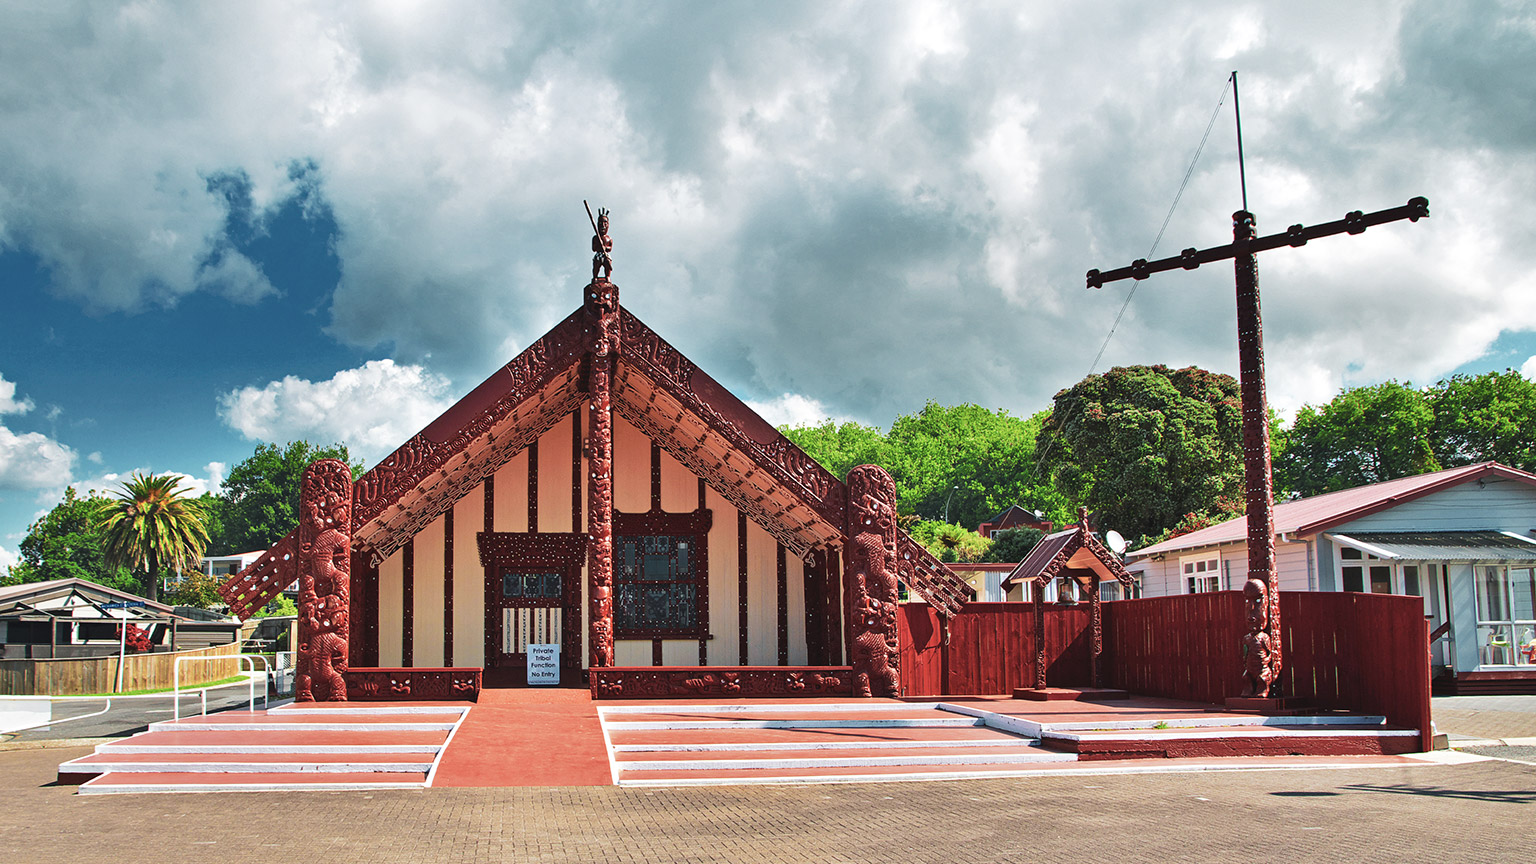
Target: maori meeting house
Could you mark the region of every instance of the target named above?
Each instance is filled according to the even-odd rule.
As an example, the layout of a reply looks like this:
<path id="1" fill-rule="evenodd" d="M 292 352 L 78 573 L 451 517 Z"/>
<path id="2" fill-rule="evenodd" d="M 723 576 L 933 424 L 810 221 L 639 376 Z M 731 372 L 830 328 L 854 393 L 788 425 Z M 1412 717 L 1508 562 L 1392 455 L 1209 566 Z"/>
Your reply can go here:
<path id="1" fill-rule="evenodd" d="M 473 698 L 485 678 L 509 683 L 525 678 L 530 645 L 557 645 L 564 682 L 588 680 L 594 696 L 898 695 L 898 583 L 947 621 L 972 597 L 972 589 L 896 526 L 894 483 L 878 466 L 860 466 L 844 480 L 829 473 L 628 310 L 605 273 L 586 287 L 583 305 L 361 478 L 336 461 L 313 464 L 304 479 L 300 527 L 220 589 L 236 614 L 248 618 L 296 580 L 300 583 L 298 694 L 302 700 Z"/>

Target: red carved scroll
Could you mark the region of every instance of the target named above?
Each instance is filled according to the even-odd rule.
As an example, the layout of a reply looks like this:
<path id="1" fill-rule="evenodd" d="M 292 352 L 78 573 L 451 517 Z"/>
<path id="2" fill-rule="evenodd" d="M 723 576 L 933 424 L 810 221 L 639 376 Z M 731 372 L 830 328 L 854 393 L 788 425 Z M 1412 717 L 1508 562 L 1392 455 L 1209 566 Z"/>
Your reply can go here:
<path id="1" fill-rule="evenodd" d="M 346 701 L 348 656 L 352 490 L 352 474 L 345 462 L 333 459 L 316 461 L 307 468 L 301 486 L 297 560 L 300 587 L 298 628 L 299 646 L 296 668 L 296 701 Z"/>
<path id="2" fill-rule="evenodd" d="M 850 664 L 853 671 L 853 696 L 898 697 L 900 681 L 897 619 L 897 530 L 895 522 L 896 492 L 891 476 L 878 466 L 864 465 L 854 468 L 848 476 L 848 517 L 844 583 Z"/>
<path id="3" fill-rule="evenodd" d="M 244 622 L 278 596 L 294 579 L 296 564 L 294 557 L 296 547 L 294 535 L 290 534 L 275 544 L 256 562 L 246 567 L 218 588 L 217 593 L 230 604 L 231 612 Z"/>

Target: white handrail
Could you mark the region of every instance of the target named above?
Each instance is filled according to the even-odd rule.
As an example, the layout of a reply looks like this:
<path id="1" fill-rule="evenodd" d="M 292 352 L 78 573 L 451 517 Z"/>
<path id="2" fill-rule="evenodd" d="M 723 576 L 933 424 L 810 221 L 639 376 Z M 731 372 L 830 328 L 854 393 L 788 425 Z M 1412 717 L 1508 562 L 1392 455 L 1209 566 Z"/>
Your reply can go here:
<path id="1" fill-rule="evenodd" d="M 179 720 L 180 691 L 179 686 L 179 670 L 181 662 L 186 660 L 199 661 L 213 661 L 235 659 L 239 662 L 239 672 L 249 672 L 248 680 L 249 690 L 249 710 L 254 711 L 255 697 L 254 683 L 255 679 L 254 660 L 260 659 L 264 666 L 263 711 L 269 706 L 266 682 L 270 680 L 272 668 L 265 655 L 242 653 L 234 655 L 179 656 L 175 659 L 173 667 L 173 718 Z M 200 690 L 202 696 L 201 703 L 200 716 L 206 715 L 206 686 Z"/>

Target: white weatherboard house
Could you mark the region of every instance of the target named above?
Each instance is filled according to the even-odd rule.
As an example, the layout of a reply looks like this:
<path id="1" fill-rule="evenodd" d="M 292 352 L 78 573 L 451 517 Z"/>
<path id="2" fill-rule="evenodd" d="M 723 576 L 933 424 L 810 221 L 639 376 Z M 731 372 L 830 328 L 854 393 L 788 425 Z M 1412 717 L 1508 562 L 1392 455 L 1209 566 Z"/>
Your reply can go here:
<path id="1" fill-rule="evenodd" d="M 1282 591 L 1354 591 L 1422 596 L 1433 630 L 1432 664 L 1455 692 L 1536 692 L 1536 476 L 1491 461 L 1277 504 L 1274 511 L 1277 568 Z M 1127 563 L 1146 597 L 1241 588 L 1247 571 L 1246 518 L 1241 517 L 1132 552 Z"/>

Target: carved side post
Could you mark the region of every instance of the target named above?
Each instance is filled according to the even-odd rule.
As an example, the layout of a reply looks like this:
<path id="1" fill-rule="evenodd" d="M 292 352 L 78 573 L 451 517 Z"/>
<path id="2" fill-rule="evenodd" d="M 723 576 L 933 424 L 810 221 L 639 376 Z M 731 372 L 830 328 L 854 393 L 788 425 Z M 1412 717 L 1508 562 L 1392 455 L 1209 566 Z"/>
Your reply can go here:
<path id="1" fill-rule="evenodd" d="M 1035 655 L 1035 689 L 1042 689 L 1046 687 L 1045 661 L 1046 653 L 1045 649 L 1044 596 L 1048 581 L 1043 579 L 1036 579 L 1033 584 L 1034 594 Z"/>
<path id="2" fill-rule="evenodd" d="M 306 469 L 301 486 L 297 560 L 300 589 L 296 675 L 296 701 L 347 701 L 345 678 L 349 656 L 352 478 L 350 468 L 338 459 L 316 461 Z"/>
<path id="3" fill-rule="evenodd" d="M 895 504 L 895 485 L 889 474 L 877 465 L 860 465 L 850 472 L 847 483 L 849 499 L 844 568 L 845 615 L 848 622 L 848 656 L 852 671 L 853 696 L 900 696 L 899 650 L 897 624 L 898 603 Z"/>
<path id="4" fill-rule="evenodd" d="M 618 310 L 618 287 L 604 280 L 596 278 L 586 289 L 585 308 L 587 323 L 593 337 L 589 379 L 588 479 L 589 585 L 590 624 L 589 635 L 591 668 L 614 666 L 613 615 L 613 463 L 612 376 L 619 343 Z"/>
<path id="5" fill-rule="evenodd" d="M 1100 598 L 1100 585 L 1098 575 L 1090 575 L 1087 589 L 1089 598 L 1090 610 L 1091 643 L 1090 652 L 1090 687 L 1102 687 L 1099 659 L 1103 649 L 1102 628 L 1102 610 Z"/>
<path id="6" fill-rule="evenodd" d="M 1237 211 L 1233 216 L 1234 261 L 1238 331 L 1247 524 L 1248 577 L 1265 582 L 1267 593 L 1267 628 L 1269 647 L 1269 676 L 1259 697 L 1277 697 L 1282 663 L 1280 628 L 1278 575 L 1274 563 L 1274 548 L 1271 459 L 1264 363 L 1262 325 L 1256 255 L 1245 246 L 1255 235 L 1255 218 L 1248 211 Z"/>

